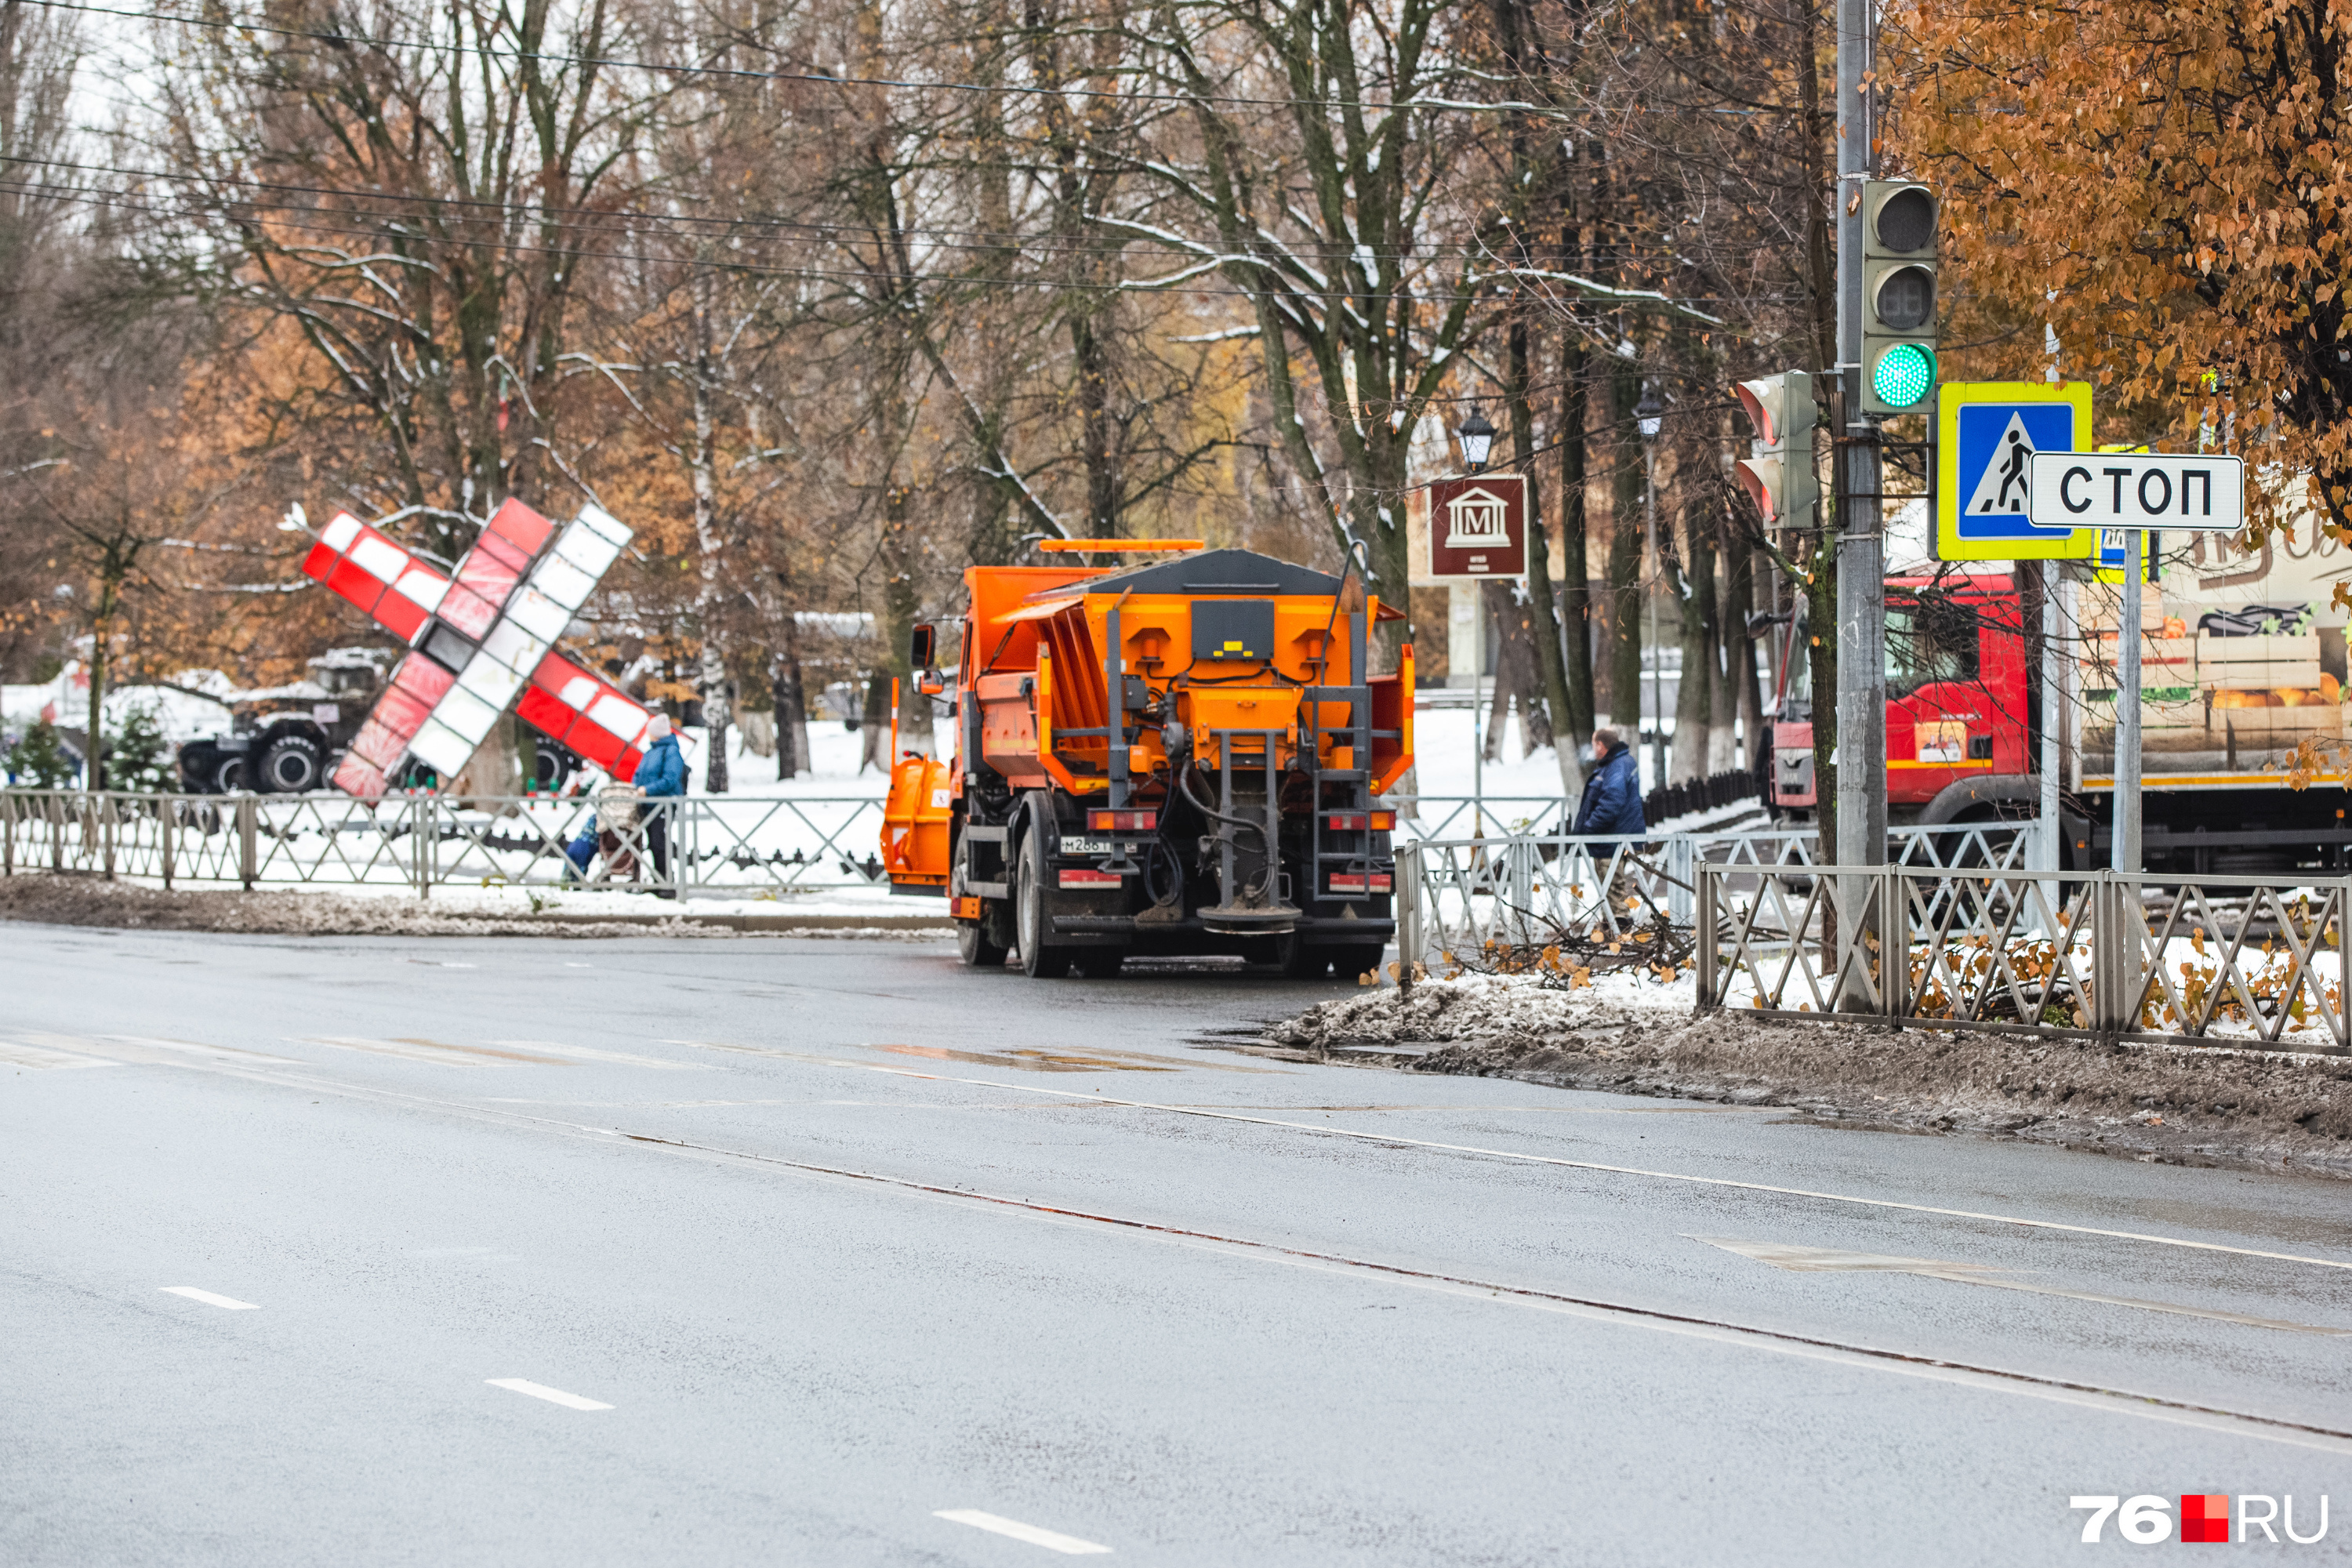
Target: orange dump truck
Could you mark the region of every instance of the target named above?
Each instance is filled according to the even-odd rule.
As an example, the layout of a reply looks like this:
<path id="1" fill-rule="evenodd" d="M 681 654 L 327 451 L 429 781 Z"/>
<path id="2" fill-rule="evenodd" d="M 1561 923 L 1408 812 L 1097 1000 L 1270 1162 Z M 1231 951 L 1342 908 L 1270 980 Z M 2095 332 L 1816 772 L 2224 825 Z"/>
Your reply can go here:
<path id="1" fill-rule="evenodd" d="M 1139 565 L 1089 564 L 971 568 L 951 711 L 957 742 L 951 763 L 907 753 L 895 763 L 881 849 L 895 891 L 947 896 L 966 963 L 995 967 L 1014 951 L 1028 975 L 1112 974 L 1129 954 L 1234 954 L 1302 976 L 1374 970 L 1392 932 L 1392 813 L 1376 805 L 1412 763 L 1412 653 L 1408 645 L 1395 675 L 1368 673 L 1370 626 L 1402 616 L 1366 594 L 1360 575 L 1335 576 L 1242 550 L 1203 551 L 1196 542 L 1066 542 L 1043 544 L 1048 552 L 1152 552 L 1173 557 Z M 912 651 L 925 693 L 947 691 L 946 677 L 932 671 L 936 628 L 918 626 Z"/>

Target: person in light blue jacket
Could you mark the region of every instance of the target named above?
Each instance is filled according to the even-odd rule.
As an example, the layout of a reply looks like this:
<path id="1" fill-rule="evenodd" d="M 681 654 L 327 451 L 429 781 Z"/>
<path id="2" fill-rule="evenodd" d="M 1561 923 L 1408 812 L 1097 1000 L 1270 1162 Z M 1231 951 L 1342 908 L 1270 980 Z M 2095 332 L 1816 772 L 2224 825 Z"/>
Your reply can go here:
<path id="1" fill-rule="evenodd" d="M 653 857 L 657 879 L 666 883 L 668 879 L 667 829 L 671 808 L 661 803 L 684 796 L 687 792 L 687 771 L 680 745 L 667 716 L 656 711 L 647 725 L 648 743 L 631 782 L 647 800 L 642 809 L 647 844 Z M 656 897 L 675 898 L 673 888 L 656 888 Z"/>

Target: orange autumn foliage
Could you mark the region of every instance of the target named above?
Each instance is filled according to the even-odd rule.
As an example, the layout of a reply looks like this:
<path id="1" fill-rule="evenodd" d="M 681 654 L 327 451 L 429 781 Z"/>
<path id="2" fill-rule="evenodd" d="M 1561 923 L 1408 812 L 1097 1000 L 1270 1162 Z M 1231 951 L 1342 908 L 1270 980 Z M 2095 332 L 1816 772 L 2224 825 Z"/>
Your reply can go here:
<path id="1" fill-rule="evenodd" d="M 2311 504 L 2340 529 L 2352 521 L 2352 347 L 2344 302 L 2352 201 L 2352 7 L 2325 0 L 2098 0 L 2063 5 L 2018 5 L 2008 0 L 1947 0 L 1890 18 L 1890 44 L 1902 62 L 1891 150 L 1943 190 L 1948 231 L 1945 295 L 2001 325 L 1982 368 L 2038 379 L 2044 366 L 2042 323 L 2055 327 L 2064 375 L 2095 382 L 2103 413 L 2178 448 L 2227 445 L 2276 477 L 2249 491 L 2260 527 L 2288 521 Z"/>

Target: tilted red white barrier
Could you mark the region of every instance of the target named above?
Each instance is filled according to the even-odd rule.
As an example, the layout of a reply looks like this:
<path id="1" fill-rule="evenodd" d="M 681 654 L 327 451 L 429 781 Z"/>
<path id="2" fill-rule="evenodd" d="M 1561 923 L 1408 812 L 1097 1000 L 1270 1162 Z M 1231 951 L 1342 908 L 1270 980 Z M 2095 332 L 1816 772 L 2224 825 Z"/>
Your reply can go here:
<path id="1" fill-rule="evenodd" d="M 551 649 L 630 538 L 632 531 L 593 505 L 561 529 L 518 500 L 504 502 L 450 577 L 349 513 L 338 513 L 321 531 L 302 569 L 407 642 L 410 647 L 332 778 L 337 787 L 363 799 L 380 798 L 405 759 L 415 757 L 447 781 L 460 773 L 506 710 L 618 779 L 635 772 L 650 711 L 608 682 Z"/>

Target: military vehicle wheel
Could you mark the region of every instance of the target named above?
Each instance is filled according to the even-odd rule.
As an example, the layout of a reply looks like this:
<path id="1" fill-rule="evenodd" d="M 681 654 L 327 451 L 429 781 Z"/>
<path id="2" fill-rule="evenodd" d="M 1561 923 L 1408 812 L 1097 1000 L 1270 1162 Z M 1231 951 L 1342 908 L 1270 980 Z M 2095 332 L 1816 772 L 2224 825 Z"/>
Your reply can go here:
<path id="1" fill-rule="evenodd" d="M 240 792 L 246 787 L 245 758 L 241 755 L 230 754 L 222 757 L 213 768 L 209 783 L 211 791 L 215 794 L 226 795 Z"/>
<path id="2" fill-rule="evenodd" d="M 1032 978 L 1058 978 L 1068 973 L 1074 950 L 1047 943 L 1044 932 L 1046 922 L 1044 880 L 1046 874 L 1043 833 L 1034 828 L 1024 837 L 1015 881 L 1016 938 L 1023 972 Z"/>
<path id="3" fill-rule="evenodd" d="M 256 787 L 266 793 L 301 794 L 318 787 L 324 775 L 324 751 L 318 742 L 306 735 L 289 732 L 273 741 L 260 757 Z"/>

